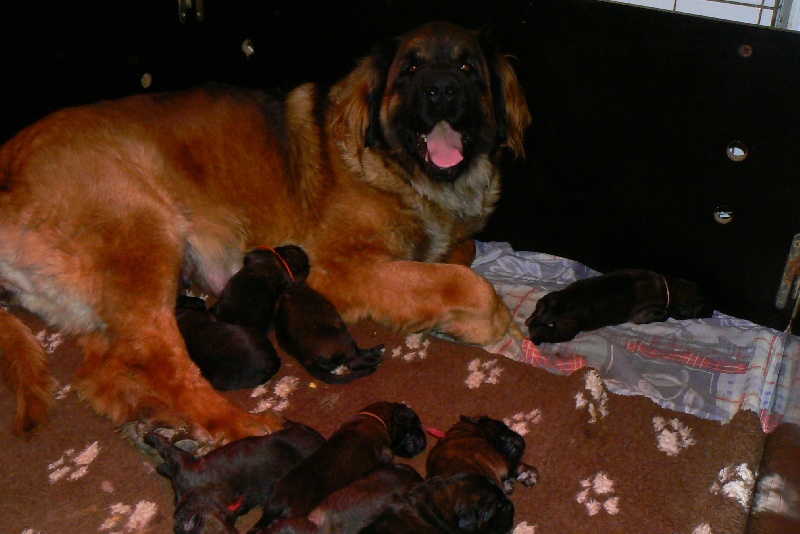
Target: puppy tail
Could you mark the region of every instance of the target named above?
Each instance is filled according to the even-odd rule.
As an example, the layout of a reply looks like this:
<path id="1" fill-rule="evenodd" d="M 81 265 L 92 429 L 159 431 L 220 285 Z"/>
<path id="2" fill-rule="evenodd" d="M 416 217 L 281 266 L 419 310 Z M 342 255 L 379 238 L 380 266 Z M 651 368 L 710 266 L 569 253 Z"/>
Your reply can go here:
<path id="1" fill-rule="evenodd" d="M 56 383 L 50 372 L 48 359 L 42 346 L 27 326 L 0 306 L 0 373 L 16 397 L 16 413 L 13 429 L 15 433 L 19 434 L 29 430 L 45 420 L 53 404 Z"/>

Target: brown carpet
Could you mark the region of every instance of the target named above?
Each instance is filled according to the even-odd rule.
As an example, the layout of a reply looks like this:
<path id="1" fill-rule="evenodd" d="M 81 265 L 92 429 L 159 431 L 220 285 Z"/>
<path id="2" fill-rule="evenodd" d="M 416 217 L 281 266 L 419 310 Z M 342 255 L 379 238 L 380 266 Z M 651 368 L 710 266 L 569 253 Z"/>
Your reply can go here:
<path id="1" fill-rule="evenodd" d="M 235 400 L 250 410 L 272 407 L 290 418 L 310 424 L 326 435 L 364 406 L 378 400 L 405 401 L 420 415 L 423 425 L 445 430 L 461 415 L 486 415 L 503 420 L 526 437 L 526 462 L 539 468 L 540 484 L 529 489 L 519 485 L 512 497 L 516 507 L 515 533 L 531 533 L 734 533 L 746 531 L 752 496 L 765 438 L 756 413 L 742 412 L 726 425 L 669 411 L 642 397 L 625 397 L 607 393 L 595 379 L 595 372 L 585 370 L 565 378 L 470 347 L 430 337 L 395 335 L 368 323 L 351 329 L 361 346 L 386 343 L 385 362 L 374 375 L 343 386 L 329 386 L 313 380 L 296 362 L 284 356 L 281 372 L 262 388 L 231 393 Z M 49 422 L 26 439 L 10 435 L 13 399 L 4 385 L 0 390 L 0 456 L 3 468 L 0 489 L 0 532 L 15 534 L 172 532 L 172 495 L 169 483 L 154 472 L 152 460 L 129 444 L 105 419 L 95 414 L 67 388 L 81 357 L 69 340 L 63 341 L 34 317 L 23 316 L 52 353 L 53 371 L 63 389 Z M 261 511 L 253 511 L 238 524 L 243 530 L 257 519 Z M 409 461 L 423 473 L 426 452 Z M 759 532 L 770 532 L 766 517 Z"/>

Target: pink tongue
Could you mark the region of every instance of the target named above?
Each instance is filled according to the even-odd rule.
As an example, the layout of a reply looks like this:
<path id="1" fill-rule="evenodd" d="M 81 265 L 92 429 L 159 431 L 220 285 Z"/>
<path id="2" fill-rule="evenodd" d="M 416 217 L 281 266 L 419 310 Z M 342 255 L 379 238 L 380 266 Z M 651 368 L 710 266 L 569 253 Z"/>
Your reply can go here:
<path id="1" fill-rule="evenodd" d="M 454 130 L 446 121 L 440 121 L 426 137 L 427 141 L 428 156 L 435 165 L 441 168 L 447 168 L 455 166 L 463 160 L 463 148 L 460 134 Z"/>

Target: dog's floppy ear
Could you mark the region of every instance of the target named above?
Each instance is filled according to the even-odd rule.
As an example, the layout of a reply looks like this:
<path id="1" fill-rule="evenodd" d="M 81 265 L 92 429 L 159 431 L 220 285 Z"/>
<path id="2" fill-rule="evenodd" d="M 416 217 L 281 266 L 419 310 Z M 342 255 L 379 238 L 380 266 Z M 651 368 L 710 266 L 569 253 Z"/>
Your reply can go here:
<path id="1" fill-rule="evenodd" d="M 510 61 L 510 57 L 498 53 L 488 30 L 482 29 L 478 34 L 490 68 L 490 86 L 493 97 L 495 117 L 497 126 L 497 137 L 498 147 L 507 147 L 515 157 L 524 158 L 525 154 L 523 143 L 524 130 L 531 124 L 531 118 L 524 93 Z"/>
<path id="2" fill-rule="evenodd" d="M 380 118 L 382 101 L 386 88 L 389 70 L 396 54 L 399 44 L 398 39 L 394 39 L 373 47 L 371 56 L 375 67 L 379 76 L 379 82 L 370 93 L 368 98 L 369 122 L 365 135 L 364 142 L 365 147 L 373 148 L 384 144 L 384 137 Z"/>
<path id="3" fill-rule="evenodd" d="M 331 91 L 332 114 L 331 123 L 333 134 L 338 139 L 343 141 L 345 145 L 358 151 L 368 146 L 373 146 L 382 139 L 379 121 L 380 105 L 385 86 L 388 69 L 393 57 L 390 53 L 394 46 L 386 44 L 375 48 L 372 54 L 362 59 L 355 70 Z"/>

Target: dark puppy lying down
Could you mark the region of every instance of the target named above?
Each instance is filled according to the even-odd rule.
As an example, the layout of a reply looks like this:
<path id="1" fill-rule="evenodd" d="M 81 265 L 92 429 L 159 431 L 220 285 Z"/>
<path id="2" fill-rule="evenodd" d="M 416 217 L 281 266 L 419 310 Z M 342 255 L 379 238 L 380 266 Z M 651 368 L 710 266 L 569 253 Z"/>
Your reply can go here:
<path id="1" fill-rule="evenodd" d="M 531 339 L 534 343 L 552 343 L 570 340 L 580 332 L 628 322 L 639 324 L 664 321 L 669 317 L 683 319 L 710 317 L 714 311 L 697 285 L 689 281 L 663 276 L 655 272 L 642 270 L 619 270 L 606 274 L 577 281 L 560 290 L 549 293 L 539 300 L 533 313 L 526 321 Z"/>
<path id="2" fill-rule="evenodd" d="M 278 299 L 275 320 L 275 333 L 280 347 L 288 354 L 297 359 L 309 373 L 316 378 L 330 384 L 343 384 L 373 373 L 381 362 L 384 346 L 380 345 L 367 349 L 360 349 L 348 331 L 345 323 L 330 301 L 322 295 L 304 284 L 287 288 Z M 331 372 L 343 364 L 352 371 L 346 374 L 338 375 Z"/>
<path id="3" fill-rule="evenodd" d="M 428 478 L 436 476 L 448 476 L 460 473 L 471 473 L 484 475 L 507 493 L 512 493 L 515 482 L 520 482 L 529 487 L 538 482 L 538 470 L 521 462 L 526 448 L 524 438 L 501 421 L 484 416 L 478 417 L 467 417 L 462 415 L 459 421 L 449 429 L 430 451 L 426 463 L 426 474 Z"/>
<path id="4" fill-rule="evenodd" d="M 234 525 L 237 518 L 256 506 L 262 505 L 270 498 L 274 483 L 294 466 L 320 448 L 326 440 L 316 431 L 305 425 L 287 420 L 284 429 L 262 437 L 247 437 L 220 447 L 197 459 L 188 453 L 176 447 L 156 433 L 148 433 L 145 437 L 145 443 L 154 448 L 165 461 L 156 470 L 171 481 L 175 495 L 175 532 L 236 533 Z"/>
<path id="5" fill-rule="evenodd" d="M 244 257 L 242 269 L 232 276 L 222 291 L 219 298 L 211 309 L 219 321 L 258 328 L 267 331 L 272 329 L 276 302 L 281 293 L 293 285 L 304 281 L 308 275 L 310 268 L 308 256 L 301 248 L 294 245 L 288 245 L 270 249 L 258 249 L 248 252 Z"/>
<path id="6" fill-rule="evenodd" d="M 275 325 L 277 340 L 283 350 L 298 361 L 312 376 L 329 384 L 343 384 L 373 373 L 382 360 L 383 345 L 361 350 L 349 333 L 343 320 L 330 301 L 304 283 L 310 271 L 309 259 L 302 249 L 292 244 L 273 249 L 259 249 L 249 252 L 245 257 L 243 268 L 230 279 L 212 310 L 220 321 L 257 328 L 267 332 Z M 352 372 L 340 376 L 331 372 L 343 364 Z"/>
<path id="7" fill-rule="evenodd" d="M 394 455 L 409 458 L 421 452 L 426 447 L 426 438 L 417 414 L 403 403 L 377 402 L 366 407 L 350 420 L 344 423 L 331 435 L 326 443 L 304 461 L 293 468 L 276 483 L 271 499 L 264 508 L 262 517 L 251 532 L 263 532 L 276 518 L 306 516 L 326 498 L 334 492 L 365 476 L 380 464 L 393 462 Z"/>
<path id="8" fill-rule="evenodd" d="M 427 534 L 457 532 L 465 532 L 485 534 L 508 534 L 513 526 L 514 506 L 503 490 L 485 476 L 469 473 L 461 473 L 456 475 L 433 477 L 405 492 L 392 498 L 382 512 L 366 527 L 359 532 L 366 534 Z"/>
<path id="9" fill-rule="evenodd" d="M 220 322 L 207 310 L 204 299 L 180 295 L 177 300 L 176 311 L 177 323 L 191 359 L 197 364 L 203 375 L 217 390 L 228 390 L 255 387 L 267 381 L 280 369 L 281 361 L 273 345 L 262 330 L 245 326 Z"/>
<path id="10" fill-rule="evenodd" d="M 372 521 L 385 506 L 390 498 L 420 484 L 424 480 L 414 468 L 406 464 L 384 463 L 376 467 L 365 476 L 338 490 L 327 497 L 306 516 L 281 519 L 274 522 L 265 532 L 269 534 L 333 534 L 357 532 Z"/>

